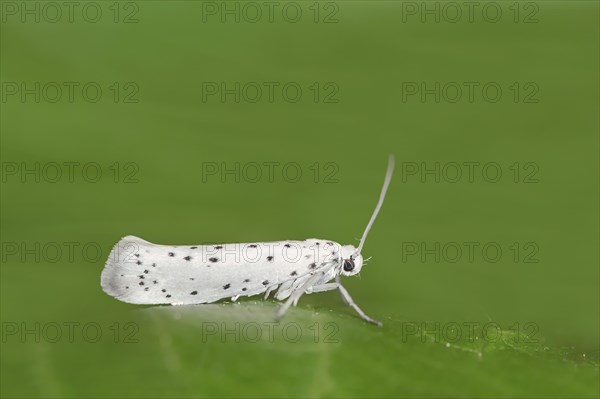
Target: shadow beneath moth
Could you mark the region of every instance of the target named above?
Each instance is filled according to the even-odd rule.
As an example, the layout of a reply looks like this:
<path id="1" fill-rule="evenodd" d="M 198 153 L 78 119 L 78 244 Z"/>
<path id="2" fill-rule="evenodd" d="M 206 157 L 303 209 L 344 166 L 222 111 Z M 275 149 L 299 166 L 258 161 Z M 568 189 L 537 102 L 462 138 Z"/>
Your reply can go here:
<path id="1" fill-rule="evenodd" d="M 381 208 L 393 174 L 395 158 L 390 154 L 385 178 L 378 202 L 357 248 L 351 245 L 342 245 L 332 241 L 314 238 L 301 241 L 288 241 L 203 245 L 168 246 L 154 244 L 134 236 L 125 236 L 112 249 L 101 276 L 101 287 L 108 294 L 123 302 L 150 305 L 162 304 L 181 305 L 211 303 L 226 298 L 236 301 L 239 297 L 263 294 L 266 300 L 272 292 L 277 300 L 285 301 L 276 312 L 276 320 L 281 319 L 289 308 L 296 305 L 302 294 L 338 290 L 346 304 L 350 306 L 366 321 L 381 326 L 381 322 L 370 317 L 355 303 L 349 293 L 340 282 L 340 276 L 353 276 L 359 273 L 364 264 L 361 252 L 367 236 Z"/>

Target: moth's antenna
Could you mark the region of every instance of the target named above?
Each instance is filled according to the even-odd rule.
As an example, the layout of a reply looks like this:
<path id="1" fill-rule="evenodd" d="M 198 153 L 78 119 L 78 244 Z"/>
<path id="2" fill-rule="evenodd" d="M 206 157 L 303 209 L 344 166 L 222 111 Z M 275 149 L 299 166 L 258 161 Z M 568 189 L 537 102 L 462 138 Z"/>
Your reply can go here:
<path id="1" fill-rule="evenodd" d="M 356 256 L 360 255 L 363 246 L 367 236 L 381 208 L 385 198 L 387 190 L 389 186 L 393 173 L 395 163 L 395 159 L 393 154 L 389 154 L 388 165 L 384 182 L 380 195 L 378 202 L 369 222 L 364 232 L 357 250 L 355 254 Z"/>

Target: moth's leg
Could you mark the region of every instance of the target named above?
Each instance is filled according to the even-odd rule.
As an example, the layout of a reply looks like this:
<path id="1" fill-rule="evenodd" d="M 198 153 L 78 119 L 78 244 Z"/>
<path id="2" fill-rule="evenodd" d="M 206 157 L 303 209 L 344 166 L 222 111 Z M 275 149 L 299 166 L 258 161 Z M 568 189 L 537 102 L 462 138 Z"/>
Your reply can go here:
<path id="1" fill-rule="evenodd" d="M 337 283 L 324 283 L 324 284 L 313 286 L 310 287 L 305 290 L 304 293 L 309 294 L 313 293 L 329 291 L 337 289 L 339 284 Z M 294 301 L 293 306 L 296 306 L 299 299 L 299 297 Z"/>
<path id="2" fill-rule="evenodd" d="M 350 304 L 347 300 L 346 298 L 340 290 L 341 296 L 343 300 L 346 305 L 350 306 Z M 341 286 L 341 282 L 340 275 L 336 275 L 336 279 L 335 280 L 338 285 Z"/>
<path id="3" fill-rule="evenodd" d="M 278 285 L 273 285 L 269 287 L 268 287 L 265 294 L 264 299 L 265 301 L 268 298 L 271 293 L 279 287 Z"/>
<path id="4" fill-rule="evenodd" d="M 299 299 L 304 292 L 303 290 L 299 289 L 298 289 L 292 293 L 285 303 L 281 305 L 276 313 L 275 317 L 278 322 L 285 314 L 292 304 L 296 304 Z"/>
<path id="5" fill-rule="evenodd" d="M 329 291 L 337 289 L 339 284 L 335 283 L 326 283 L 319 285 L 310 287 L 304 292 L 308 294 L 319 292 L 322 292 Z M 296 300 L 293 305 L 296 306 L 297 302 L 297 300 Z"/>
<path id="6" fill-rule="evenodd" d="M 236 302 L 240 295 L 236 295 L 236 296 L 231 297 L 231 301 L 234 302 Z"/>
<path id="7" fill-rule="evenodd" d="M 306 293 L 313 293 L 329 291 L 333 290 L 338 289 L 339 283 L 323 283 L 325 284 L 314 286 L 312 287 L 307 290 Z"/>
<path id="8" fill-rule="evenodd" d="M 306 283 L 299 287 L 295 289 L 285 303 L 281 305 L 277 312 L 275 316 L 276 320 L 280 320 L 288 310 L 292 304 L 296 305 L 301 296 L 311 287 L 313 283 L 317 281 L 321 277 L 318 275 L 314 275 L 306 281 Z"/>
<path id="9" fill-rule="evenodd" d="M 348 305 L 352 307 L 363 319 L 371 323 L 378 325 L 378 326 L 382 326 L 381 322 L 374 319 L 365 314 L 356 304 L 353 300 L 348 291 L 340 284 L 338 284 L 338 289 L 339 289 L 342 296 Z"/>

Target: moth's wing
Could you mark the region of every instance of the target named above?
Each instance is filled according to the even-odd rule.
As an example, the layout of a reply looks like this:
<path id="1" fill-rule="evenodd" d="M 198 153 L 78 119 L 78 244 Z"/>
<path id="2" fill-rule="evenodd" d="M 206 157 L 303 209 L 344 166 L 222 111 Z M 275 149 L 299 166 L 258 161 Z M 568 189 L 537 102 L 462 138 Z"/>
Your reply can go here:
<path id="1" fill-rule="evenodd" d="M 162 246 L 156 245 L 135 236 L 125 236 L 113 248 L 106 263 L 101 276 L 101 287 L 108 294 L 124 302 L 139 304 L 155 304 L 168 303 L 161 290 L 165 287 L 166 283 L 164 279 L 159 282 L 155 277 L 150 277 L 150 271 L 155 275 L 161 263 L 161 275 L 166 274 L 166 261 L 159 256 L 162 252 Z"/>
<path id="2" fill-rule="evenodd" d="M 297 280 L 321 268 L 323 264 L 339 254 L 339 244 L 323 240 L 287 241 L 260 243 L 246 243 L 211 245 L 171 246 L 153 244 L 137 237 L 129 236 L 119 241 L 112 250 L 102 275 L 101 283 L 104 291 L 122 301 L 137 304 L 192 304 L 213 302 L 223 298 L 241 295 L 248 296 L 264 293 L 268 288 L 275 289 L 285 283 Z M 279 292 L 277 298 L 282 299 Z"/>

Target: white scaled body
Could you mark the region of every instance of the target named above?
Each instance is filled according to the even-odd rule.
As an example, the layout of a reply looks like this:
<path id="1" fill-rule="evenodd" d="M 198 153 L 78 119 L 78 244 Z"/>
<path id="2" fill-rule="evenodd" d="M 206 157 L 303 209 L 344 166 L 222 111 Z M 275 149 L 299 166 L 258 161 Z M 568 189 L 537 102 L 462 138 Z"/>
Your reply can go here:
<path id="1" fill-rule="evenodd" d="M 312 278 L 310 286 L 319 286 L 335 278 L 339 271 L 342 260 L 342 245 L 327 240 L 311 239 L 300 241 L 177 246 L 158 245 L 133 236 L 127 236 L 120 240 L 112 250 L 101 278 L 101 285 L 105 292 L 121 301 L 137 304 L 195 304 L 215 302 L 221 299 L 275 292 L 275 297 L 279 300 L 285 299 Z"/>
<path id="2" fill-rule="evenodd" d="M 366 321 L 380 325 L 382 324 L 368 316 L 355 304 L 350 295 L 340 282 L 339 275 L 350 276 L 358 274 L 363 266 L 363 259 L 361 252 L 367 236 L 381 208 L 393 174 L 394 158 L 391 154 L 388 164 L 387 172 L 378 202 L 357 248 L 351 245 L 342 245 L 328 240 L 312 239 L 301 241 L 291 241 L 179 246 L 158 245 L 133 236 L 124 237 L 113 248 L 101 276 L 101 286 L 106 293 L 122 301 L 135 304 L 168 304 L 177 305 L 211 303 L 228 297 L 235 301 L 238 297 L 265 294 L 265 299 L 273 292 L 277 300 L 286 300 L 275 316 L 280 319 L 291 305 L 295 305 L 303 294 L 337 289 L 346 303 L 350 306 Z"/>

